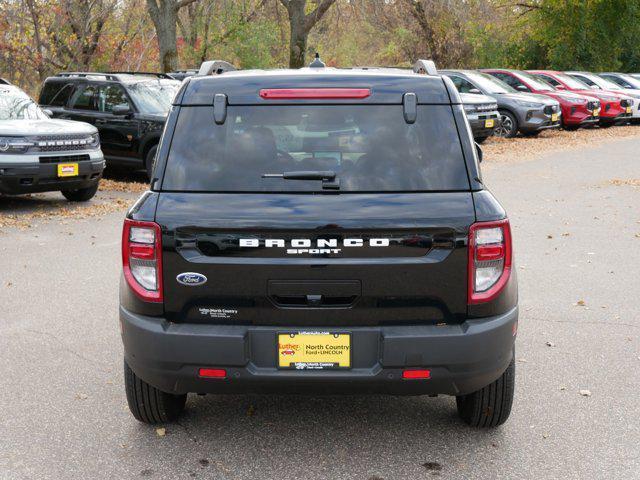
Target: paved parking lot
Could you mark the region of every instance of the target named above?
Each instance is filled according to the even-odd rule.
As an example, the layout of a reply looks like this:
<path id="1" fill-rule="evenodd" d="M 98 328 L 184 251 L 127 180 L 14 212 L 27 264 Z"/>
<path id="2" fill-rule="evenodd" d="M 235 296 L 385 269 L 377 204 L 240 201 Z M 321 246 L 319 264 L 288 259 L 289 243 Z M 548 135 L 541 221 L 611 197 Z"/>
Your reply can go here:
<path id="1" fill-rule="evenodd" d="M 640 310 L 638 306 L 640 251 L 640 140 L 631 138 L 556 154 L 550 153 L 537 160 L 510 164 L 485 162 L 485 178 L 510 213 L 514 230 L 521 313 L 517 353 L 516 401 L 510 421 L 494 431 L 470 430 L 457 419 L 453 398 L 392 397 L 230 396 L 189 397 L 185 416 L 159 435 L 155 428 L 137 423 L 128 412 L 122 384 L 122 351 L 116 318 L 122 210 L 74 220 L 72 215 L 54 219 L 35 217 L 32 228 L 0 227 L 0 366 L 0 479 L 168 478 L 393 479 L 445 478 L 620 479 L 638 478 L 640 470 L 640 406 L 637 391 L 640 380 Z M 6 210 L 8 201 L 25 213 L 36 211 L 30 200 L 0 199 L 0 211 Z M 96 201 L 109 203 L 111 196 L 129 203 L 136 194 L 102 192 Z M 36 199 L 45 206 L 60 197 L 49 193 Z"/>

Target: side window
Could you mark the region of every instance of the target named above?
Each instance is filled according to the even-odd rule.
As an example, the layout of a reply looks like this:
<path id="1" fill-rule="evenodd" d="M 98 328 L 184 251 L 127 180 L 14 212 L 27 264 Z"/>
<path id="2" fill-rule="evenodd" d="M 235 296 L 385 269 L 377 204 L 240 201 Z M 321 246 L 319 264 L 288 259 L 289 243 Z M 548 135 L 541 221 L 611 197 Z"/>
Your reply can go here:
<path id="1" fill-rule="evenodd" d="M 72 108 L 82 110 L 97 110 L 95 99 L 98 90 L 96 86 L 89 85 L 80 91 L 74 98 Z"/>
<path id="2" fill-rule="evenodd" d="M 633 88 L 632 86 L 623 79 L 616 76 L 610 75 L 600 75 L 603 77 L 607 80 L 611 81 L 624 88 L 629 89 Z"/>
<path id="3" fill-rule="evenodd" d="M 524 87 L 528 90 L 529 90 L 522 82 L 512 75 L 500 73 L 498 77 L 499 79 L 504 81 L 509 85 L 514 88 L 520 90 Z"/>
<path id="4" fill-rule="evenodd" d="M 101 87 L 98 97 L 98 109 L 102 112 L 112 112 L 115 106 L 119 106 L 130 107 L 130 106 L 125 93 L 122 87 L 118 85 L 107 85 Z"/>
<path id="5" fill-rule="evenodd" d="M 549 76 L 541 74 L 538 74 L 537 76 L 548 83 L 555 87 L 561 86 L 560 82 Z"/>
<path id="6" fill-rule="evenodd" d="M 477 93 L 477 89 L 472 83 L 461 77 L 455 76 L 450 76 L 451 79 L 459 92 L 462 93 Z M 476 90 L 473 92 L 471 90 Z"/>
<path id="7" fill-rule="evenodd" d="M 65 88 L 68 86 L 63 82 L 54 82 L 45 83 L 40 94 L 40 99 L 38 103 L 41 105 L 54 105 L 58 107 L 64 105 L 69 98 L 70 90 Z M 62 91 L 66 89 L 67 92 L 66 98 L 63 100 L 61 100 L 62 96 Z"/>
<path id="8" fill-rule="evenodd" d="M 585 83 L 591 87 L 596 89 L 600 89 L 600 87 L 594 82 L 590 79 L 586 77 L 584 77 L 580 75 L 571 75 L 575 78 Z"/>

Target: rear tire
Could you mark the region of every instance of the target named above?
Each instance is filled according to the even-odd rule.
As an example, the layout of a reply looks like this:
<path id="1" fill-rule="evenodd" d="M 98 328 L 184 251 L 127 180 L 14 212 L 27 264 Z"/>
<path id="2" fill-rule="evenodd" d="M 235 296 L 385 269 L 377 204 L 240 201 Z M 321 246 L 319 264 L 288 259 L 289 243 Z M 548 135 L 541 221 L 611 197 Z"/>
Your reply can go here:
<path id="1" fill-rule="evenodd" d="M 515 363 L 513 358 L 511 362 L 501 377 L 489 385 L 477 391 L 470 394 L 456 397 L 457 408 L 459 415 L 465 423 L 473 427 L 484 428 L 495 427 L 504 423 L 509 417 L 511 410 L 514 396 L 515 374 Z"/>
<path id="2" fill-rule="evenodd" d="M 145 166 L 147 174 L 148 179 L 151 180 L 153 169 L 155 163 L 155 159 L 158 147 L 158 145 L 154 145 L 154 146 L 150 148 L 146 155 L 145 160 Z"/>
<path id="3" fill-rule="evenodd" d="M 494 135 L 505 138 L 512 138 L 516 136 L 519 128 L 518 122 L 515 116 L 511 113 L 505 110 L 499 111 L 500 115 L 500 124 L 494 131 Z"/>
<path id="4" fill-rule="evenodd" d="M 85 188 L 73 190 L 69 190 L 61 191 L 62 195 L 68 200 L 74 202 L 82 202 L 87 201 L 94 197 L 98 189 L 99 182 L 96 182 L 93 186 Z"/>
<path id="5" fill-rule="evenodd" d="M 150 424 L 165 423 L 175 421 L 184 409 L 186 401 L 187 395 L 175 395 L 163 392 L 145 382 L 138 377 L 124 361 L 124 371 L 126 395 L 129 408 L 133 416 L 140 422 Z"/>

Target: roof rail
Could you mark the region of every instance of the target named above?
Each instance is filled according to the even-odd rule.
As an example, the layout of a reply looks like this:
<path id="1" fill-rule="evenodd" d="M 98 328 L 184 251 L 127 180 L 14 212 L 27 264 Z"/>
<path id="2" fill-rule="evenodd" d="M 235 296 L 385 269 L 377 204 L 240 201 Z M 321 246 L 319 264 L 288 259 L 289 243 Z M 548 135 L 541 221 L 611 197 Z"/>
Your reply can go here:
<path id="1" fill-rule="evenodd" d="M 227 71 L 233 71 L 238 70 L 231 63 L 221 60 L 210 60 L 202 63 L 198 72 L 196 76 L 207 76 L 213 74 L 221 74 Z"/>
<path id="2" fill-rule="evenodd" d="M 438 75 L 438 72 L 434 62 L 431 60 L 418 59 L 413 66 L 413 71 L 418 74 Z"/>
<path id="3" fill-rule="evenodd" d="M 74 77 L 83 78 L 92 76 L 96 76 L 103 77 L 107 80 L 119 81 L 117 75 L 111 73 L 97 72 L 60 72 L 55 76 L 62 77 Z"/>
<path id="4" fill-rule="evenodd" d="M 120 74 L 133 75 L 154 76 L 163 79 L 173 79 L 170 74 L 158 72 L 131 71 L 108 71 L 107 74 Z"/>

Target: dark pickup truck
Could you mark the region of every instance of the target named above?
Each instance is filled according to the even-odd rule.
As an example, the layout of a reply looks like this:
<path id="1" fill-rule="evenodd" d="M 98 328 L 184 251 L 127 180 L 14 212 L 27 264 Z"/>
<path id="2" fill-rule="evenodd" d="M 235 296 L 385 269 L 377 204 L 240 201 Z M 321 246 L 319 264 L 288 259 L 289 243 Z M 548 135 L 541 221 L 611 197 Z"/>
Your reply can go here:
<path id="1" fill-rule="evenodd" d="M 300 70 L 242 71 L 219 67 L 215 74 L 187 78 L 174 100 L 160 144 L 150 189 L 130 208 L 124 223 L 122 249 L 123 270 L 119 313 L 124 349 L 126 394 L 133 416 L 144 423 L 174 421 L 184 408 L 188 393 L 234 393 L 238 392 L 440 394 L 456 396 L 459 416 L 471 426 L 494 427 L 509 417 L 514 391 L 514 347 L 518 321 L 517 294 L 510 227 L 504 210 L 485 186 L 479 168 L 482 153 L 475 144 L 457 90 L 448 78 L 438 75 L 431 61 L 419 61 L 413 71 L 396 69 L 333 69 L 318 62 Z"/>

